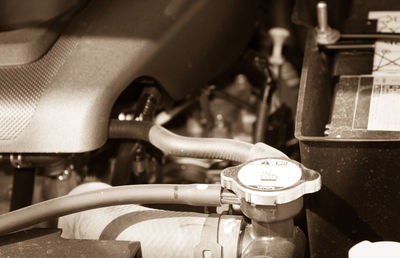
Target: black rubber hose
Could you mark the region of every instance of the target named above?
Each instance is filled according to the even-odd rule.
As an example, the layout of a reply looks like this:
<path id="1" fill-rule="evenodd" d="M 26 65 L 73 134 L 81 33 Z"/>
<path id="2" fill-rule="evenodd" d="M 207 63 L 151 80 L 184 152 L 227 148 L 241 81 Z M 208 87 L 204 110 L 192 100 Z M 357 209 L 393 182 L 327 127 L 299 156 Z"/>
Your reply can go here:
<path id="1" fill-rule="evenodd" d="M 109 128 L 109 137 L 113 139 L 134 139 L 143 140 L 149 142 L 149 133 L 150 129 L 155 125 L 151 122 L 143 121 L 142 122 L 136 121 L 127 121 L 111 120 L 111 122 Z"/>
<path id="2" fill-rule="evenodd" d="M 248 158 L 253 145 L 249 143 L 230 139 L 208 138 L 199 138 L 179 136 L 158 125 L 147 122 L 112 120 L 110 124 L 109 137 L 112 138 L 138 139 L 147 141 L 168 155 L 207 159 L 220 159 L 239 162 L 245 162 Z"/>

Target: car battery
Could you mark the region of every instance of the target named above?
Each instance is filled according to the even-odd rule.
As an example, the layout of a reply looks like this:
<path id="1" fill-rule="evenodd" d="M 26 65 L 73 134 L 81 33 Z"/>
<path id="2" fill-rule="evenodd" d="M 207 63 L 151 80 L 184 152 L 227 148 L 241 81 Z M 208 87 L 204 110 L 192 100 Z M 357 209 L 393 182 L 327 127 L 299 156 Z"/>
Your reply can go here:
<path id="1" fill-rule="evenodd" d="M 349 249 L 354 245 L 364 240 L 375 241 L 400 241 L 400 209 L 396 206 L 400 201 L 400 115 L 400 55 L 396 57 L 399 44 L 395 42 L 373 42 L 373 47 L 368 50 L 359 50 L 327 51 L 318 46 L 313 30 L 309 30 L 305 51 L 297 110 L 295 136 L 300 142 L 301 162 L 306 166 L 321 173 L 323 185 L 321 191 L 305 199 L 310 257 L 347 257 Z M 397 33 L 400 26 L 400 13 L 381 12 L 387 10 L 400 10 L 400 4 L 392 1 L 364 1 L 354 0 L 340 30 L 343 33 L 365 33 L 373 26 L 376 31 L 384 33 L 388 26 L 392 33 Z"/>

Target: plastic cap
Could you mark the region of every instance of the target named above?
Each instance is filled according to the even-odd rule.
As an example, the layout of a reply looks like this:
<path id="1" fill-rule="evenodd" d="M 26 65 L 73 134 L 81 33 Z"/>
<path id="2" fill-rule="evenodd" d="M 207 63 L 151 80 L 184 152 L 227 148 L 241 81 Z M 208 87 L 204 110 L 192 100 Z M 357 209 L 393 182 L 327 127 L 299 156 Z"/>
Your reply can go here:
<path id="1" fill-rule="evenodd" d="M 290 35 L 290 33 L 287 29 L 278 27 L 277 27 L 269 29 L 269 33 L 273 41 L 273 45 L 272 54 L 269 59 L 270 63 L 274 65 L 282 65 L 284 61 L 284 59 L 282 55 L 282 48 L 285 41 Z"/>

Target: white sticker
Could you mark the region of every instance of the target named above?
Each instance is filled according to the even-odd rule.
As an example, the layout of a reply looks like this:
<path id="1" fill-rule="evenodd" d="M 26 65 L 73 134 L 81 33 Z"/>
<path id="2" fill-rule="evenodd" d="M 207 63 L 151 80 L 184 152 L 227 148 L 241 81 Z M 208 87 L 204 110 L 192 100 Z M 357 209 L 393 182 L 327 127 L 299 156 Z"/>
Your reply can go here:
<path id="1" fill-rule="evenodd" d="M 300 180 L 302 173 L 301 168 L 296 164 L 286 160 L 276 159 L 264 159 L 262 160 L 258 160 L 250 163 L 241 168 L 238 173 L 238 178 L 240 182 L 246 186 L 254 188 L 261 190 L 271 190 L 289 187 L 295 184 Z"/>
<path id="2" fill-rule="evenodd" d="M 398 42 L 378 41 L 375 44 L 375 48 L 373 64 L 373 75 L 388 75 L 395 74 L 400 72 L 400 45 Z M 388 33 L 400 33 L 400 11 L 370 11 L 368 17 L 371 20 L 377 20 L 377 32 Z"/>
<path id="3" fill-rule="evenodd" d="M 369 115 L 368 122 L 368 130 L 393 131 L 400 131 L 400 77 L 387 76 L 385 77 L 374 77 L 373 86 L 371 95 Z"/>
<path id="4" fill-rule="evenodd" d="M 397 76 L 400 72 L 400 46 L 399 42 L 380 41 L 375 42 L 375 48 L 373 64 L 373 72 L 374 78 L 371 95 L 367 129 L 379 131 L 400 131 L 400 77 Z M 377 32 L 388 33 L 400 33 L 400 11 L 370 11 L 368 17 L 371 20 L 377 20 Z"/>
<path id="5" fill-rule="evenodd" d="M 373 63 L 373 75 L 394 75 L 400 72 L 400 42 L 395 42 L 377 41 L 375 44 L 375 49 Z"/>
<path id="6" fill-rule="evenodd" d="M 377 32 L 392 33 L 400 33 L 400 11 L 371 11 L 370 13 L 369 11 L 368 19 L 373 20 L 377 20 Z"/>

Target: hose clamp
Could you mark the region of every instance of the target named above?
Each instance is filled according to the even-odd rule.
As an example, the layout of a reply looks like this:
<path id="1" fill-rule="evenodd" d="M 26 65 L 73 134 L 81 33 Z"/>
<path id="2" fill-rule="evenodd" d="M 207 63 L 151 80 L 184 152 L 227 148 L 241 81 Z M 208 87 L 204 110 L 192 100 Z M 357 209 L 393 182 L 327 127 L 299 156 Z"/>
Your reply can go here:
<path id="1" fill-rule="evenodd" d="M 195 246 L 194 251 L 194 258 L 202 258 L 209 257 L 218 258 L 222 258 L 222 246 L 218 242 L 218 230 L 219 226 L 220 216 L 216 214 L 212 214 L 206 218 L 201 235 L 199 244 Z"/>

